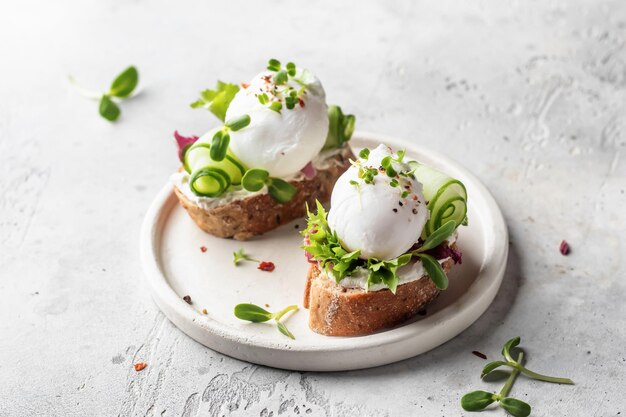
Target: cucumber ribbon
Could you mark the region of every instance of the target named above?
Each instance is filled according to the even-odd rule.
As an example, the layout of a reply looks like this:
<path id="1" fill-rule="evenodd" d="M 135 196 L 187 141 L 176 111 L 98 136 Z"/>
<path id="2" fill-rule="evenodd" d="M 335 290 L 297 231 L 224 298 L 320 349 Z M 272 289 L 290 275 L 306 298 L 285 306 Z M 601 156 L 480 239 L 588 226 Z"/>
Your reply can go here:
<path id="1" fill-rule="evenodd" d="M 467 192 L 462 182 L 447 175 L 437 170 L 418 163 L 412 160 L 413 174 L 417 180 L 423 184 L 423 194 L 428 203 L 428 208 L 430 213 L 430 217 L 426 224 L 422 233 L 422 239 L 426 239 L 431 234 L 450 220 L 454 221 L 456 225 L 467 224 Z"/>

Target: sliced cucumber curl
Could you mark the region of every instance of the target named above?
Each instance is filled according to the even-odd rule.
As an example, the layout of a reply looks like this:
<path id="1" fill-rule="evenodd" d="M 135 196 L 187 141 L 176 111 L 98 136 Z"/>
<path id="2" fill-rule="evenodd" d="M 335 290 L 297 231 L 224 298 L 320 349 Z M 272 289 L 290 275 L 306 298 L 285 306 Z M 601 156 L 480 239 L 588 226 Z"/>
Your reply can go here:
<path id="1" fill-rule="evenodd" d="M 462 182 L 447 175 L 439 171 L 411 160 L 414 177 L 423 184 L 423 193 L 425 198 L 428 202 L 428 208 L 430 212 L 430 217 L 425 226 L 421 237 L 425 239 L 431 234 L 450 220 L 454 221 L 456 225 L 467 224 L 467 192 Z"/>

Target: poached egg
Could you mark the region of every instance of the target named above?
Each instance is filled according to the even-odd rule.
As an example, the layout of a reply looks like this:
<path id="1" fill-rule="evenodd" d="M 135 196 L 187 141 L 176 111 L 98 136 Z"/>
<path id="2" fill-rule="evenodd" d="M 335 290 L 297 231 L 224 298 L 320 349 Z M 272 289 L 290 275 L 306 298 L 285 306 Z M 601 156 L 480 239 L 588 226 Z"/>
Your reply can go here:
<path id="1" fill-rule="evenodd" d="M 397 158 L 388 146 L 380 145 L 369 153 L 368 159 L 360 158 L 337 180 L 331 195 L 331 207 L 328 214 L 328 226 L 335 231 L 344 248 L 349 251 L 361 250 L 360 259 L 375 258 L 381 260 L 393 259 L 407 252 L 419 239 L 429 215 L 422 189 L 422 184 L 415 179 L 408 176 L 398 176 L 391 178 L 379 168 L 384 157 Z M 372 168 L 378 171 L 371 183 L 366 183 L 363 178 L 359 178 L 359 171 Z M 408 164 L 394 160 L 392 166 L 396 172 L 407 172 L 411 169 Z M 394 178 L 398 185 L 393 186 Z"/>
<path id="2" fill-rule="evenodd" d="M 286 85 L 276 86 L 272 78 L 275 73 L 268 71 L 260 73 L 235 95 L 228 108 L 226 115 L 226 120 L 246 114 L 251 118 L 250 125 L 238 131 L 230 133 L 230 147 L 234 154 L 248 167 L 265 169 L 274 177 L 287 178 L 296 174 L 320 152 L 325 143 L 329 124 L 324 90 L 318 78 L 305 70 L 298 68 L 294 78 L 303 82 L 306 86 L 300 100 L 293 109 L 287 109 L 282 91 L 287 84 L 298 91 L 302 86 L 290 78 Z M 279 113 L 260 103 L 258 95 L 266 94 L 270 102 L 279 100 L 283 105 Z"/>

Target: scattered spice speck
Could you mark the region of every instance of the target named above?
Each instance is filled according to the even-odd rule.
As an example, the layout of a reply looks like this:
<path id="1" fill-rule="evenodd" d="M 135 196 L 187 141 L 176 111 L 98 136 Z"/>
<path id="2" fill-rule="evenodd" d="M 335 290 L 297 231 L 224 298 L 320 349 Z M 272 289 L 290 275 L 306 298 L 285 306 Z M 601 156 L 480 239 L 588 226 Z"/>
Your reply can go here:
<path id="1" fill-rule="evenodd" d="M 185 295 L 183 298 L 184 301 L 191 305 L 192 303 L 191 297 L 189 295 Z"/>
<path id="2" fill-rule="evenodd" d="M 207 315 L 208 313 L 206 309 L 202 309 L 202 313 L 203 315 Z"/>
<path id="3" fill-rule="evenodd" d="M 488 357 L 484 354 L 478 351 L 472 351 L 472 354 L 482 359 L 486 360 L 487 358 Z"/>
<path id="4" fill-rule="evenodd" d="M 263 305 L 267 308 L 271 307 L 270 306 L 270 305 L 266 303 Z"/>
<path id="5" fill-rule="evenodd" d="M 561 254 L 565 256 L 569 254 L 570 252 L 570 248 L 568 243 L 564 240 L 563 240 L 560 245 L 559 248 Z"/>
<path id="6" fill-rule="evenodd" d="M 259 269 L 263 271 L 270 272 L 274 271 L 275 267 L 274 263 L 272 262 L 264 261 L 259 263 L 258 268 Z"/>
<path id="7" fill-rule="evenodd" d="M 202 253 L 203 251 L 203 253 L 207 251 L 207 247 L 205 246 L 201 246 L 200 249 Z"/>
<path id="8" fill-rule="evenodd" d="M 140 362 L 133 365 L 134 369 L 136 372 L 140 372 L 141 371 L 147 367 L 147 364 L 144 362 Z"/>

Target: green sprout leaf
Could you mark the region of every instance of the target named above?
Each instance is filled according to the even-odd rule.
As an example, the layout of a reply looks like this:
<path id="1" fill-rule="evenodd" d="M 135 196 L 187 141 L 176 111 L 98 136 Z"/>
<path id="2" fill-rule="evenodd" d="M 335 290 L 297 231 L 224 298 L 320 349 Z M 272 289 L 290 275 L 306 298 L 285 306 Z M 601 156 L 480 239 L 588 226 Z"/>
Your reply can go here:
<path id="1" fill-rule="evenodd" d="M 483 378 L 499 367 L 508 365 L 508 362 L 500 361 L 494 361 L 489 363 L 488 363 L 483 369 L 480 377 Z"/>
<path id="2" fill-rule="evenodd" d="M 369 156 L 370 152 L 371 151 L 367 148 L 363 148 L 359 153 L 359 157 L 362 159 L 367 160 Z"/>
<path id="3" fill-rule="evenodd" d="M 241 183 L 244 189 L 248 191 L 255 192 L 261 190 L 266 184 L 268 180 L 269 176 L 269 172 L 265 170 L 259 169 L 250 169 L 243 175 Z"/>
<path id="4" fill-rule="evenodd" d="M 134 90 L 138 83 L 139 78 L 137 69 L 133 66 L 130 66 L 127 68 L 115 78 L 111 85 L 108 95 L 119 98 L 125 98 L 129 96 Z"/>
<path id="5" fill-rule="evenodd" d="M 273 80 L 276 85 L 280 85 L 284 84 L 288 81 L 289 77 L 287 71 L 283 70 L 279 70 L 273 77 Z"/>
<path id="6" fill-rule="evenodd" d="M 231 84 L 218 81 L 216 86 L 213 90 L 209 89 L 205 90 L 200 93 L 200 98 L 191 104 L 191 108 L 205 108 L 212 112 L 219 120 L 224 121 L 227 110 L 231 102 L 239 90 L 239 86 L 235 84 Z"/>
<path id="7" fill-rule="evenodd" d="M 295 338 L 293 334 L 292 334 L 282 322 L 277 322 L 277 327 L 280 332 L 291 339 L 295 340 Z"/>
<path id="8" fill-rule="evenodd" d="M 429 255 L 422 253 L 417 253 L 417 255 L 420 259 L 428 275 L 431 279 L 437 288 L 441 290 L 445 290 L 448 286 L 448 279 L 442 267 L 437 260 L 433 257 Z"/>
<path id="9" fill-rule="evenodd" d="M 258 94 L 257 98 L 260 103 L 260 104 L 264 105 L 268 103 L 269 101 L 269 99 L 266 93 L 263 93 L 259 95 Z"/>
<path id="10" fill-rule="evenodd" d="M 477 390 L 464 395 L 461 399 L 461 405 L 464 410 L 469 411 L 479 411 L 484 409 L 495 401 L 496 401 L 497 397 L 494 393 L 487 392 L 485 391 Z"/>
<path id="11" fill-rule="evenodd" d="M 112 101 L 110 97 L 106 95 L 102 95 L 99 106 L 99 112 L 102 117 L 109 121 L 113 122 L 118 119 L 120 114 L 120 110 L 116 103 Z"/>
<path id="12" fill-rule="evenodd" d="M 436 230 L 430 235 L 428 237 L 421 247 L 417 249 L 418 252 L 422 252 L 427 251 L 434 248 L 438 246 L 448 238 L 453 233 L 456 228 L 456 224 L 454 220 L 450 220 Z"/>
<path id="13" fill-rule="evenodd" d="M 297 192 L 297 188 L 288 182 L 278 178 L 270 178 L 268 184 L 268 191 L 271 197 L 280 203 L 286 203 L 292 200 Z"/>
<path id="14" fill-rule="evenodd" d="M 270 59 L 268 63 L 267 69 L 271 71 L 279 71 L 281 68 L 281 62 L 275 59 Z"/>
<path id="15" fill-rule="evenodd" d="M 399 174 L 397 172 L 393 167 L 392 164 L 392 160 L 391 156 L 387 156 L 383 158 L 381 162 L 381 166 L 385 169 L 386 174 L 390 177 L 394 177 Z"/>
<path id="16" fill-rule="evenodd" d="M 293 62 L 289 62 L 286 64 L 286 68 L 288 75 L 294 77 L 296 74 L 296 66 Z"/>
<path id="17" fill-rule="evenodd" d="M 229 129 L 233 131 L 237 131 L 249 125 L 251 120 L 250 116 L 246 114 L 229 120 L 225 123 L 225 126 Z"/>
<path id="18" fill-rule="evenodd" d="M 265 322 L 272 319 L 274 315 L 261 307 L 253 304 L 244 303 L 235 305 L 234 312 L 235 316 L 240 319 L 253 322 Z"/>
<path id="19" fill-rule="evenodd" d="M 286 314 L 292 311 L 297 311 L 298 309 L 297 305 L 291 305 L 276 313 L 272 313 L 257 305 L 244 303 L 236 305 L 234 309 L 234 313 L 237 318 L 244 320 L 258 323 L 259 322 L 265 322 L 274 319 L 277 325 L 277 329 L 284 335 L 295 340 L 294 336 L 280 320 Z"/>
<path id="20" fill-rule="evenodd" d="M 243 248 L 241 248 L 235 252 L 233 252 L 233 262 L 236 267 L 241 261 L 244 261 L 259 262 L 259 260 L 253 258 L 245 253 Z"/>
<path id="21" fill-rule="evenodd" d="M 226 132 L 220 130 L 212 137 L 212 142 L 210 148 L 210 156 L 212 160 L 217 161 L 221 161 L 225 158 L 228 148 L 230 140 L 230 135 Z"/>
<path id="22" fill-rule="evenodd" d="M 530 415 L 531 409 L 530 405 L 518 399 L 510 397 L 506 397 L 499 400 L 499 405 L 503 408 L 510 414 L 515 417 L 526 417 Z"/>
<path id="23" fill-rule="evenodd" d="M 269 109 L 274 111 L 278 113 L 280 113 L 282 109 L 282 103 L 278 101 L 273 101 L 268 107 Z"/>
<path id="24" fill-rule="evenodd" d="M 515 362 L 512 356 L 510 351 L 514 348 L 520 344 L 521 338 L 518 336 L 507 341 L 503 347 L 502 351 L 502 355 L 510 362 Z"/>

